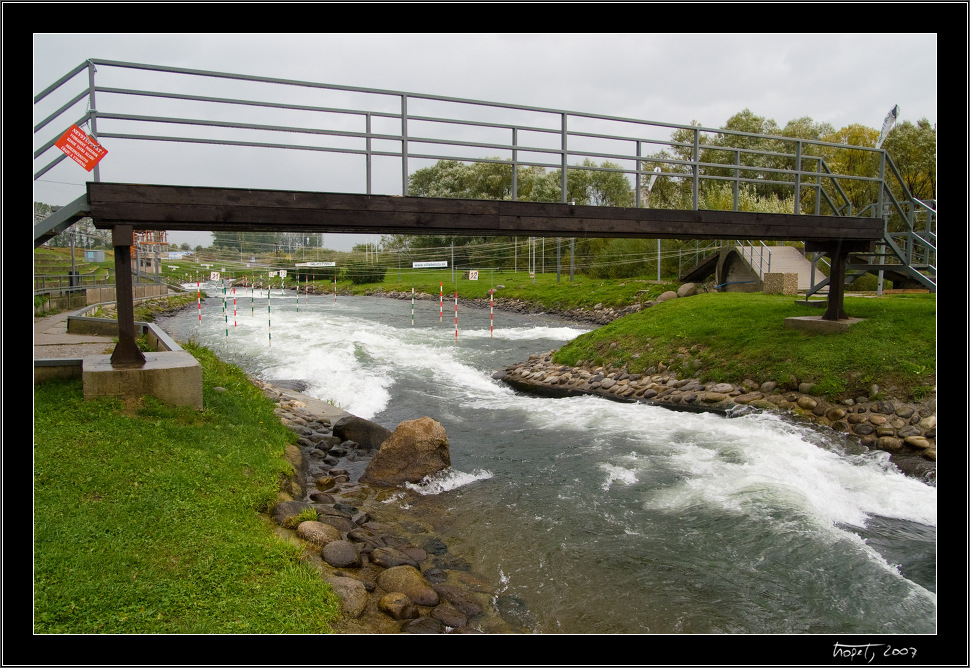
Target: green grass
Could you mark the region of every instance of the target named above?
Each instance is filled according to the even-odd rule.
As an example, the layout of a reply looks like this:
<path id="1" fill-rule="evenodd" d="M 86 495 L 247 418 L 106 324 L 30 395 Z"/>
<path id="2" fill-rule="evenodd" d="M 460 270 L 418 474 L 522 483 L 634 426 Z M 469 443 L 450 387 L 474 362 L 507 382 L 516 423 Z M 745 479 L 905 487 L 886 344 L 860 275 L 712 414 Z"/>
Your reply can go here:
<path id="1" fill-rule="evenodd" d="M 709 293 L 683 299 L 670 300 L 582 335 L 559 350 L 553 360 L 571 366 L 581 362 L 627 369 L 632 373 L 641 373 L 663 361 L 684 377 L 697 375 L 703 381 L 739 382 L 744 379 L 777 382 L 783 389 L 795 389 L 802 381 L 815 385 L 815 392 L 833 398 L 865 396 L 873 383 L 899 398 L 920 400 L 935 383 L 936 363 L 936 295 L 922 294 L 892 295 L 879 298 L 845 296 L 845 311 L 852 317 L 866 318 L 843 333 L 819 334 L 785 328 L 784 317 L 822 314 L 820 309 L 796 305 L 793 297 L 745 293 Z"/>
<path id="2" fill-rule="evenodd" d="M 332 591 L 314 570 L 300 561 L 301 548 L 276 536 L 263 512 L 275 501 L 281 477 L 289 471 L 281 453 L 296 438 L 278 420 L 268 402 L 238 368 L 222 363 L 208 350 L 186 346 L 203 364 L 204 412 L 170 406 L 147 397 L 128 401 L 109 399 L 83 400 L 81 381 L 50 381 L 34 389 L 34 627 L 35 633 L 327 633 L 340 607 Z"/>
<path id="3" fill-rule="evenodd" d="M 410 292 L 413 286 L 416 292 L 438 295 L 443 288 L 445 300 L 457 291 L 460 299 L 488 299 L 490 288 L 497 288 L 495 297 L 527 301 L 551 309 L 593 308 L 597 303 L 607 307 L 623 307 L 635 302 L 654 299 L 665 291 L 678 288 L 679 283 L 665 283 L 644 279 L 596 279 L 577 274 L 570 282 L 568 269 L 562 272 L 558 283 L 555 273 L 537 273 L 534 282 L 527 272 L 481 270 L 478 281 L 461 278 L 462 272 L 457 273 L 454 282 L 450 269 L 437 272 L 389 269 L 383 283 L 354 285 L 347 281 L 338 281 L 338 289 L 361 295 L 376 290 Z"/>

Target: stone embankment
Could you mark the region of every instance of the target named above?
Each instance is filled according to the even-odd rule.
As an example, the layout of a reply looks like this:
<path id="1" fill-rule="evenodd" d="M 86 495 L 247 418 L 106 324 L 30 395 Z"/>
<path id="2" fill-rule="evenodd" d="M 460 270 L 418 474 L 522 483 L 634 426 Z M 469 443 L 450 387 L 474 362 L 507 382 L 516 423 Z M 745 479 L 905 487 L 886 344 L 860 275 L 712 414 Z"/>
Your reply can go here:
<path id="1" fill-rule="evenodd" d="M 449 550 L 448 546 L 435 534 L 431 520 L 407 509 L 409 489 L 368 486 L 359 482 L 360 473 L 388 430 L 350 415 L 340 420 L 311 413 L 295 392 L 281 393 L 276 387 L 253 380 L 278 405 L 275 410 L 282 423 L 299 435 L 298 445 L 287 447 L 286 457 L 293 467 L 295 476 L 284 481 L 284 489 L 270 513 L 279 533 L 302 546 L 304 557 L 334 589 L 341 601 L 343 617 L 334 630 L 341 633 L 506 633 L 528 632 L 502 611 L 513 604 L 505 601 L 498 587 L 473 571 L 469 563 Z"/>
<path id="2" fill-rule="evenodd" d="M 584 323 L 598 326 L 607 324 L 620 317 L 634 313 L 670 298 L 676 297 L 677 293 L 669 292 L 654 301 L 638 302 L 622 308 L 605 307 L 599 303 L 591 309 L 584 308 L 564 309 L 549 309 L 523 300 L 499 297 L 462 300 L 462 304 L 483 308 L 494 307 L 504 312 L 510 312 L 528 315 L 543 314 L 555 315 L 579 323 Z M 411 292 L 391 291 L 373 291 L 367 295 L 402 300 L 410 300 L 412 296 Z M 439 301 L 440 296 L 416 292 L 413 296 L 416 301 Z M 495 290 L 505 287 L 500 285 Z"/>
<path id="3" fill-rule="evenodd" d="M 811 387 L 805 383 L 796 391 L 781 391 L 774 382 L 758 383 L 749 379 L 738 383 L 703 383 L 691 378 L 679 378 L 667 369 L 650 369 L 656 373 L 630 374 L 624 369 L 584 366 L 572 367 L 553 363 L 553 350 L 496 372 L 493 376 L 522 391 L 547 396 L 595 395 L 618 401 L 648 403 L 676 410 L 713 412 L 734 416 L 754 411 L 770 411 L 783 413 L 850 437 L 866 448 L 888 451 L 900 470 L 935 484 L 936 438 L 936 397 L 917 404 L 888 400 L 873 400 L 865 396 L 833 403 L 811 393 Z"/>

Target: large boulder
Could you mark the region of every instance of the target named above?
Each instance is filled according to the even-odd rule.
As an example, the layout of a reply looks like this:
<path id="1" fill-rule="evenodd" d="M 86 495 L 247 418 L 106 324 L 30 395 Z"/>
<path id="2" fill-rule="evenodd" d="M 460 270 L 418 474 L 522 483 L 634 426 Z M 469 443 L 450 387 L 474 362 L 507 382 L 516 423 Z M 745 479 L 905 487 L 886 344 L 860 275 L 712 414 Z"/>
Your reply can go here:
<path id="1" fill-rule="evenodd" d="M 385 486 L 398 486 L 408 482 L 417 483 L 425 477 L 447 468 L 451 466 L 450 457 L 449 442 L 443 426 L 428 416 L 417 419 L 402 422 L 392 434 L 382 444 L 369 463 L 359 480 L 364 483 Z"/>
<path id="2" fill-rule="evenodd" d="M 352 415 L 347 415 L 336 422 L 332 427 L 333 435 L 344 441 L 352 441 L 358 444 L 362 449 L 375 450 L 380 447 L 384 440 L 391 436 L 392 432 L 386 428 L 362 418 Z"/>
<path id="3" fill-rule="evenodd" d="M 407 565 L 402 565 L 383 570 L 377 577 L 377 584 L 386 592 L 400 592 L 407 596 L 414 604 L 422 606 L 435 606 L 441 601 L 438 594 L 417 568 Z"/>

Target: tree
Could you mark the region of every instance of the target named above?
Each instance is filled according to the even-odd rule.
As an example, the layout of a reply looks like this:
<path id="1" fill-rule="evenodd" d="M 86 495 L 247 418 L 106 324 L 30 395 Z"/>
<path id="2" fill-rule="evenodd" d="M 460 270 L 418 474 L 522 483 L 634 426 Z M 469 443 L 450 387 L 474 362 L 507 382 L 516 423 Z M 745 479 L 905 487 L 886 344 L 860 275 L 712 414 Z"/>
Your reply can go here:
<path id="1" fill-rule="evenodd" d="M 875 147 L 879 131 L 860 124 L 852 124 L 822 138 L 825 142 L 845 145 L 845 147 L 819 147 L 819 154 L 831 172 L 841 175 L 875 177 L 878 173 L 879 157 L 877 152 L 854 150 L 852 146 L 863 147 Z M 838 187 L 847 197 L 852 208 L 852 214 L 857 215 L 878 200 L 878 186 L 875 182 L 850 179 L 839 179 Z M 831 179 L 822 179 L 822 187 L 838 207 L 844 202 Z"/>
<path id="2" fill-rule="evenodd" d="M 883 146 L 902 175 L 904 183 L 912 196 L 922 200 L 935 200 L 937 195 L 936 188 L 936 128 L 924 117 L 914 125 L 909 121 L 905 121 L 892 129 L 884 141 Z"/>

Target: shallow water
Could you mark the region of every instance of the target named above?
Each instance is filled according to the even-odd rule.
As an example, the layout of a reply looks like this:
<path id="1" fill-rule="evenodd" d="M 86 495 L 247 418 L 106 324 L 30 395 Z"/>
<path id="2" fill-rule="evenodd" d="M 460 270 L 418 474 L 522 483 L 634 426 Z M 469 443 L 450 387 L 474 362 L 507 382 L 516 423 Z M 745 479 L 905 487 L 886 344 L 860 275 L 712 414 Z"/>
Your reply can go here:
<path id="1" fill-rule="evenodd" d="M 444 425 L 451 445 L 452 469 L 439 478 L 414 487 L 410 500 L 424 516 L 436 517 L 438 533 L 478 571 L 501 583 L 509 615 L 541 633 L 790 633 L 931 634 L 936 632 L 936 488 L 900 474 L 882 452 L 869 452 L 842 442 L 835 432 L 821 432 L 766 413 L 727 418 L 587 397 L 552 399 L 520 395 L 490 377 L 494 371 L 561 345 L 587 329 L 552 317 L 521 316 L 459 306 L 456 338 L 454 301 L 415 303 L 400 300 L 296 295 L 237 293 L 235 312 L 230 297 L 205 300 L 200 321 L 194 310 L 159 321 L 177 340 L 195 339 L 255 376 L 267 380 L 300 379 L 309 383 L 305 392 L 392 429 L 403 420 L 429 415 Z"/>

